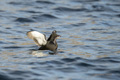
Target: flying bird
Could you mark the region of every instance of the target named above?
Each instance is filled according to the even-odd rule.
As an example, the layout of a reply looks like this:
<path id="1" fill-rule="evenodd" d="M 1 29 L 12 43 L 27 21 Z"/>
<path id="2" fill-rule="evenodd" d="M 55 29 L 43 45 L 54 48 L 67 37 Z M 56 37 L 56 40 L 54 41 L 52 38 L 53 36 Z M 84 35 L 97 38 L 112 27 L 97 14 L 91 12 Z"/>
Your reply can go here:
<path id="1" fill-rule="evenodd" d="M 46 39 L 46 35 L 43 34 L 37 31 L 28 31 L 27 34 L 28 38 L 32 39 L 35 43 L 36 45 L 40 46 L 39 50 L 50 50 L 54 52 L 55 55 L 57 52 L 58 45 L 56 40 L 59 36 L 60 38 L 60 35 L 58 35 L 56 30 L 54 30 L 51 34 L 48 39 Z"/>

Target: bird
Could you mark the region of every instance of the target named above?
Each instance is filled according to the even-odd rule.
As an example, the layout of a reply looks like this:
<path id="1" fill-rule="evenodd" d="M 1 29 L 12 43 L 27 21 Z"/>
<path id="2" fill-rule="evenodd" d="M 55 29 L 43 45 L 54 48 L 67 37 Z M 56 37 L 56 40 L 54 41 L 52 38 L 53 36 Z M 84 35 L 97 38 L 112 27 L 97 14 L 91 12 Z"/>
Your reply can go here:
<path id="1" fill-rule="evenodd" d="M 58 35 L 56 30 L 55 30 L 53 31 L 52 32 L 48 39 L 46 39 L 46 35 L 41 33 L 37 31 L 28 31 L 27 33 L 27 37 L 31 39 L 35 42 L 36 45 L 40 47 L 38 50 L 49 50 L 55 52 L 51 54 L 57 54 L 57 50 L 58 46 L 56 39 L 59 37 L 60 37 L 62 36 Z"/>

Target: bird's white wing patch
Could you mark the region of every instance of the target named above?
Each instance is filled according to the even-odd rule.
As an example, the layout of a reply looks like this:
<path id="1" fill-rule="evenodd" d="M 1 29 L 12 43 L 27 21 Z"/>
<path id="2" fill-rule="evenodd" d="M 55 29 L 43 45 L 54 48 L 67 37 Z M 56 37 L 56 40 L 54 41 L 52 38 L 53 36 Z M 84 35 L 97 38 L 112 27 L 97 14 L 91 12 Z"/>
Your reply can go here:
<path id="1" fill-rule="evenodd" d="M 27 31 L 27 36 L 31 39 L 35 41 L 36 45 L 41 46 L 42 45 L 46 45 L 47 42 L 45 38 L 44 34 L 41 33 L 37 31 L 29 31 L 28 33 Z"/>

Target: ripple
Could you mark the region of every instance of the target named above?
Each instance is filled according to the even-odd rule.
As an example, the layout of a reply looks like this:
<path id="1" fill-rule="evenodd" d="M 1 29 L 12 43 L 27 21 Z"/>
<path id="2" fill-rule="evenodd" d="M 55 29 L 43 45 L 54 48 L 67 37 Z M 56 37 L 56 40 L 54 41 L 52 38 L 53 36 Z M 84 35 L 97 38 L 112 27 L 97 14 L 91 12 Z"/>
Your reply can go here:
<path id="1" fill-rule="evenodd" d="M 90 2 L 101 1 L 99 0 L 73 0 L 71 1 L 78 2 Z"/>
<path id="2" fill-rule="evenodd" d="M 58 68 L 56 69 L 63 72 L 67 72 L 67 73 L 71 72 L 75 72 L 75 69 L 71 67 L 68 67 L 64 68 Z"/>
<path id="3" fill-rule="evenodd" d="M 100 41 L 102 40 L 96 39 L 86 39 L 86 41 Z M 90 46 L 84 46 L 87 47 L 92 47 Z"/>
<path id="4" fill-rule="evenodd" d="M 96 66 L 88 63 L 81 62 L 76 64 L 78 67 L 94 67 Z"/>
<path id="5" fill-rule="evenodd" d="M 43 13 L 41 12 L 29 10 L 27 12 L 26 10 L 24 11 L 23 9 L 23 12 L 32 13 Z"/>
<path id="6" fill-rule="evenodd" d="M 0 44 L 8 44 L 6 42 L 0 41 Z"/>
<path id="7" fill-rule="evenodd" d="M 120 14 L 117 14 L 116 17 L 120 17 Z"/>
<path id="8" fill-rule="evenodd" d="M 87 24 L 85 23 L 78 23 L 76 24 L 71 24 L 74 26 L 79 26 L 77 27 L 81 26 L 85 26 Z"/>
<path id="9" fill-rule="evenodd" d="M 22 6 L 20 7 L 25 6 L 33 6 L 33 2 L 29 1 L 30 2 L 26 1 L 11 1 L 13 2 L 8 2 L 8 4 L 15 6 Z"/>
<path id="10" fill-rule="evenodd" d="M 110 43 L 107 45 L 114 46 L 120 46 L 120 41 L 115 41 Z"/>
<path id="11" fill-rule="evenodd" d="M 49 14 L 44 14 L 40 16 L 42 16 L 48 18 L 58 18 L 54 16 Z"/>
<path id="12" fill-rule="evenodd" d="M 52 63 L 57 65 L 61 65 L 64 64 L 64 63 L 60 61 L 55 61 L 55 60 L 50 63 Z"/>
<path id="13" fill-rule="evenodd" d="M 23 75 L 27 73 L 32 73 L 29 71 L 11 71 L 10 74 L 15 75 Z"/>
<path id="14" fill-rule="evenodd" d="M 3 47 L 3 48 L 8 49 L 13 49 L 22 48 L 24 47 L 16 46 L 11 46 L 7 47 Z"/>
<path id="15" fill-rule="evenodd" d="M 13 78 L 17 80 L 25 80 L 25 78 L 26 76 L 28 80 L 30 78 L 31 79 L 32 78 L 31 75 L 38 76 L 45 76 L 45 75 L 37 73 L 38 72 L 25 71 L 19 71 L 15 70 L 17 71 L 11 71 L 8 73 L 15 76 Z M 22 77 L 19 77 L 20 74 Z"/>
<path id="16" fill-rule="evenodd" d="M 7 34 L 12 34 L 10 32 L 4 31 L 0 31 L 0 33 L 1 33 L 4 34 L 2 33 Z"/>
<path id="17" fill-rule="evenodd" d="M 98 31 L 104 30 L 106 29 L 98 28 L 91 28 L 93 29 L 89 29 L 87 30 L 91 30 Z"/>
<path id="18" fill-rule="evenodd" d="M 107 73 L 117 74 L 120 74 L 120 70 L 118 69 L 116 70 L 111 70 Z"/>
<path id="19" fill-rule="evenodd" d="M 57 17 L 50 14 L 45 14 L 41 15 L 34 15 L 33 18 L 34 19 L 38 21 L 42 21 L 46 20 L 57 19 Z"/>
<path id="20" fill-rule="evenodd" d="M 37 3 L 44 4 L 55 4 L 53 2 L 47 1 L 36 1 Z"/>
<path id="21" fill-rule="evenodd" d="M 107 69 L 107 68 L 103 66 L 99 68 L 95 68 L 94 70 L 99 71 L 109 71 L 111 69 Z"/>
<path id="22" fill-rule="evenodd" d="M 116 6 L 120 6 L 120 4 L 118 3 L 109 3 L 108 5 Z"/>
<path id="23" fill-rule="evenodd" d="M 27 18 L 18 18 L 14 21 L 21 22 L 35 22 L 31 19 Z"/>
<path id="24" fill-rule="evenodd" d="M 9 4 L 16 5 L 21 5 L 23 3 L 19 2 L 9 2 Z"/>
<path id="25" fill-rule="evenodd" d="M 101 58 L 93 60 L 93 61 L 91 59 L 91 62 L 98 62 L 98 63 L 103 62 L 101 63 L 105 62 L 104 63 L 108 62 L 119 63 L 120 63 L 120 62 L 119 58 L 113 57 L 103 57 L 105 58 Z"/>
<path id="26" fill-rule="evenodd" d="M 101 5 L 96 4 L 98 5 L 92 5 L 93 11 L 111 11 L 109 12 L 113 11 L 110 7 Z"/>
<path id="27" fill-rule="evenodd" d="M 65 58 L 63 59 L 62 60 L 62 61 L 67 62 L 73 62 L 77 60 L 75 59 Z"/>
<path id="28" fill-rule="evenodd" d="M 15 80 L 5 75 L 1 75 L 0 73 L 0 80 Z"/>
<path id="29" fill-rule="evenodd" d="M 59 11 L 69 12 L 78 11 L 85 11 L 87 9 L 83 8 L 78 9 L 74 8 L 76 9 L 64 7 L 57 7 L 59 8 L 55 8 L 54 10 Z"/>
<path id="30" fill-rule="evenodd" d="M 6 12 L 4 10 L 0 10 L 0 12 Z M 1 16 L 1 15 L 0 14 L 0 16 Z"/>

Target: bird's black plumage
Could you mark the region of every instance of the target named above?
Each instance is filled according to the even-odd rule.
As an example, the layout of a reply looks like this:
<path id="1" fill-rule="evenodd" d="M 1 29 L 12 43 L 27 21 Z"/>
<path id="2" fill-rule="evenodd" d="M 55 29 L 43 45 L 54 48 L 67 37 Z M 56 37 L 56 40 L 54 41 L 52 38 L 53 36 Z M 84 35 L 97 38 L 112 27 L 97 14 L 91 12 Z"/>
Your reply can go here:
<path id="1" fill-rule="evenodd" d="M 54 52 L 54 54 L 56 54 L 58 46 L 57 42 L 56 41 L 57 37 L 59 37 L 61 36 L 56 33 L 58 32 L 54 30 L 50 36 L 47 40 L 47 41 L 46 45 L 41 46 L 39 49 L 40 50 L 50 50 Z"/>

